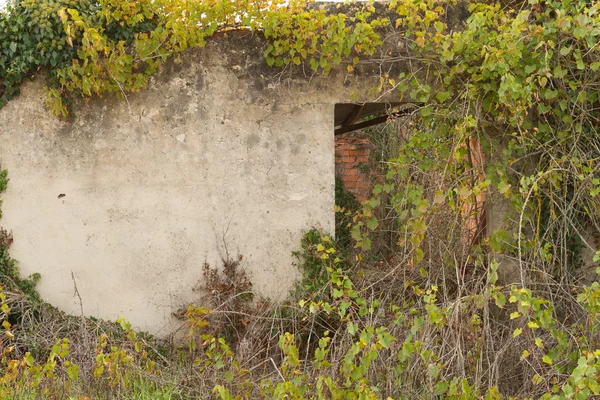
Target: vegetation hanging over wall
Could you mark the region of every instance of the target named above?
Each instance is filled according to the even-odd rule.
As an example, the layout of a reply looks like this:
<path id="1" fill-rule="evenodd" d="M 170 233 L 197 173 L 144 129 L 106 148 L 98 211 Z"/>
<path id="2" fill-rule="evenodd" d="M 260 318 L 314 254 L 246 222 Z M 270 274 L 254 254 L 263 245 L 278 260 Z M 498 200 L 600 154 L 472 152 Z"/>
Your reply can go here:
<path id="1" fill-rule="evenodd" d="M 134 2 L 109 0 L 92 1 L 68 0 L 16 0 L 8 3 L 7 11 L 0 14 L 0 107 L 17 94 L 24 78 L 43 71 L 48 75 L 48 106 L 55 115 L 66 117 L 69 113 L 69 99 L 75 96 L 89 97 L 113 92 L 122 97 L 146 87 L 150 76 L 168 59 L 175 58 L 188 48 L 203 47 L 209 38 L 219 33 L 232 30 L 260 31 L 271 42 L 265 53 L 267 64 L 279 67 L 308 61 L 314 71 L 321 69 L 326 72 L 350 55 L 371 54 L 381 42 L 374 29 L 388 21 L 372 17 L 373 7 L 367 5 L 350 17 L 344 14 L 332 15 L 323 10 L 307 9 L 306 1 L 251 1 L 241 0 L 225 1 L 143 0 Z"/>
<path id="2" fill-rule="evenodd" d="M 211 1 L 66 2 L 24 1 L 12 3 L 0 19 L 2 99 L 13 97 L 23 79 L 39 70 L 47 73 L 49 105 L 57 115 L 68 116 L 68 99 L 76 95 L 124 94 L 142 89 L 161 63 L 190 47 L 202 46 L 215 33 L 230 29 L 260 30 L 270 42 L 265 52 L 267 63 L 279 67 L 303 64 L 325 73 L 339 63 L 377 62 L 382 72 L 378 93 L 392 92 L 417 106 L 406 136 L 388 163 L 385 180 L 352 218 L 351 233 L 357 250 L 352 268 L 328 236 L 319 237 L 313 232 L 303 244 L 307 293 L 298 292 L 298 305 L 252 316 L 254 335 L 236 339 L 278 336 L 278 360 L 271 347 L 253 352 L 265 357 L 253 364 L 241 362 L 223 340 L 205 333 L 211 311 L 192 307 L 187 314 L 195 359 L 192 365 L 215 385 L 215 396 L 225 399 L 250 397 L 341 399 L 409 398 L 496 399 L 505 396 L 553 399 L 584 398 L 600 395 L 600 287 L 594 274 L 597 260 L 584 260 L 583 250 L 594 252 L 600 225 L 600 141 L 598 135 L 600 68 L 600 14 L 594 1 L 467 1 L 459 3 L 469 11 L 462 26 L 450 30 L 446 15 L 459 2 L 435 0 L 392 0 L 386 18 L 375 18 L 370 5 L 351 15 L 306 9 L 304 3 L 231 2 Z M 58 393 L 80 381 L 71 364 L 57 364 L 56 360 L 69 360 L 68 346 L 60 342 L 46 362 L 27 357 L 9 361 L 0 389 Z M 131 342 L 120 347 L 100 342 L 90 378 L 124 389 L 131 382 L 124 378 L 135 359 L 146 375 L 156 377 L 154 369 L 142 367 L 151 351 L 124 325 Z M 394 251 L 382 272 L 368 262 L 374 231 L 393 231 Z M 483 235 L 482 204 L 488 209 L 503 209 L 498 229 Z M 403 63 L 404 73 L 392 75 L 394 63 Z M 54 378 L 61 365 L 65 365 L 62 382 Z M 265 371 L 270 368 L 257 382 L 252 372 Z"/>

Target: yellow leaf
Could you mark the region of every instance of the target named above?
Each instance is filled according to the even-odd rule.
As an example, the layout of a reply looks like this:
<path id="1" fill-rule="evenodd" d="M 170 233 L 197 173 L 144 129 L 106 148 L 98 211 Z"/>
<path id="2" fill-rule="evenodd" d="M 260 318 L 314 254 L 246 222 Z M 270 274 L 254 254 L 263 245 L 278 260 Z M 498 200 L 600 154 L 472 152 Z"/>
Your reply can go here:
<path id="1" fill-rule="evenodd" d="M 522 333 L 522 329 L 520 328 L 516 328 L 518 329 L 515 329 L 513 333 L 513 337 L 517 337 L 518 336 Z"/>
<path id="2" fill-rule="evenodd" d="M 529 322 L 528 323 L 528 327 L 532 329 L 536 329 L 540 327 L 539 326 L 536 322 L 532 321 L 531 321 Z"/>
<path id="3" fill-rule="evenodd" d="M 549 356 L 545 355 L 542 357 L 542 361 L 545 363 L 549 365 L 552 365 L 553 363 L 552 359 Z"/>

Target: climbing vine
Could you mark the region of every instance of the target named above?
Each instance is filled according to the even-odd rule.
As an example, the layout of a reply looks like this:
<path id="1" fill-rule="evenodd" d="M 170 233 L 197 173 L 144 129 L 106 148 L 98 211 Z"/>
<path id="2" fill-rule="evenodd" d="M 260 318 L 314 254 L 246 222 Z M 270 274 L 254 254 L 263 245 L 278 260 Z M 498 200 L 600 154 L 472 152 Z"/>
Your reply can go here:
<path id="1" fill-rule="evenodd" d="M 468 15 L 460 28 L 450 27 L 445 1 L 392 1 L 398 15 L 397 24 L 405 47 L 387 59 L 412 62 L 410 70 L 397 75 L 383 74 L 379 91 L 397 90 L 401 98 L 417 106 L 398 154 L 387 163 L 387 175 L 355 217 L 352 235 L 364 255 L 371 247 L 372 232 L 380 228 L 382 215 L 395 220 L 400 234 L 395 262 L 404 267 L 406 284 L 425 281 L 436 300 L 425 312 L 439 326 L 450 328 L 457 318 L 464 318 L 465 325 L 480 332 L 475 339 L 456 338 L 455 346 L 473 346 L 463 354 L 471 361 L 473 378 L 502 385 L 504 392 L 547 398 L 585 398 L 600 393 L 594 354 L 600 346 L 596 334 L 599 323 L 591 305 L 580 306 L 598 296 L 595 270 L 599 257 L 584 259 L 582 250 L 597 251 L 600 228 L 599 173 L 600 142 L 597 129 L 599 120 L 600 18 L 598 3 L 585 1 L 468 2 Z M 521 367 L 519 390 L 493 376 L 503 369 L 499 360 L 512 350 L 516 351 L 512 363 Z M 505 318 L 488 315 L 490 305 L 508 312 Z M 455 352 L 439 344 L 440 359 L 450 359 Z M 447 384 L 436 389 L 447 395 Z M 481 290 L 481 285 L 492 283 L 489 290 Z M 451 307 L 444 312 L 436 307 Z M 452 369 L 450 361 L 443 369 Z M 454 365 L 460 371 L 464 363 Z M 472 309 L 464 315 L 459 310 Z"/>
<path id="2" fill-rule="evenodd" d="M 316 8 L 308 9 L 306 1 L 249 1 L 245 0 L 221 1 L 143 0 L 132 2 L 105 0 L 96 2 L 73 0 L 16 0 L 9 3 L 7 12 L 0 14 L 0 107 L 17 94 L 20 85 L 26 77 L 41 71 L 48 75 L 48 106 L 56 116 L 67 117 L 69 113 L 69 100 L 74 96 L 92 97 L 112 92 L 121 97 L 146 87 L 150 77 L 166 59 L 176 58 L 188 48 L 205 46 L 207 39 L 218 33 L 233 30 L 259 31 L 270 41 L 265 56 L 268 64 L 278 66 L 308 62 L 313 71 L 329 72 L 332 66 L 340 64 L 343 58 L 372 53 L 382 41 L 374 29 L 387 23 L 387 19 L 373 17 L 374 8 L 370 5 L 363 6 L 351 16 L 343 14 L 331 14 Z"/>
<path id="3" fill-rule="evenodd" d="M 584 230 L 582 224 L 594 220 L 598 212 L 597 166 L 598 150 L 598 93 L 600 58 L 598 43 L 600 20 L 596 7 L 586 2 L 534 1 L 518 10 L 507 8 L 496 2 L 474 2 L 469 7 L 469 16 L 463 29 L 448 32 L 441 2 L 407 1 L 398 6 L 399 15 L 423 15 L 423 18 L 398 18 L 398 24 L 408 26 L 406 33 L 412 53 L 422 56 L 418 74 L 401 74 L 397 81 L 389 77 L 386 83 L 398 88 L 406 97 L 420 105 L 416 124 L 418 133 L 411 136 L 387 173 L 388 183 L 378 186 L 364 213 L 365 221 L 354 226 L 354 235 L 360 246 L 369 247 L 368 241 L 362 241 L 361 230 L 375 229 L 378 224 L 371 216 L 373 208 L 378 207 L 380 194 L 393 192 L 399 183 L 406 194 L 392 199 L 396 207 L 407 211 L 400 214 L 418 264 L 423 256 L 421 245 L 430 213 L 445 205 L 459 213 L 481 193 L 497 194 L 508 199 L 519 213 L 516 237 L 500 231 L 491 240 L 492 250 L 500 252 L 508 246 L 517 254 L 540 246 L 540 239 L 556 240 L 557 224 L 541 223 L 544 216 L 555 222 L 561 213 L 568 213 L 569 226 L 562 226 L 570 234 Z M 414 178 L 416 174 L 435 176 L 441 182 L 435 190 L 429 192 Z M 478 144 L 481 152 L 494 156 L 486 165 L 472 165 L 473 142 Z M 526 227 L 539 234 L 530 239 L 522 235 Z M 411 11 L 410 6 L 418 5 L 423 12 Z M 567 251 L 562 244 L 559 251 Z"/>
<path id="4" fill-rule="evenodd" d="M 381 73 L 378 92 L 412 104 L 412 117 L 398 152 L 387 164 L 387 174 L 353 218 L 351 234 L 360 252 L 356 260 L 359 265 L 371 246 L 371 232 L 381 228 L 381 217 L 394 219 L 398 239 L 393 272 L 402 269 L 403 283 L 410 293 L 381 313 L 393 316 L 403 332 L 410 332 L 390 356 L 395 366 L 395 385 L 427 382 L 428 393 L 459 398 L 475 398 L 499 382 L 503 356 L 516 349 L 520 354 L 510 359 L 521 368 L 520 388 L 505 388 L 504 392 L 556 398 L 583 398 L 600 394 L 598 379 L 598 283 L 585 284 L 591 281 L 581 249 L 595 250 L 594 234 L 600 233 L 600 142 L 597 129 L 600 115 L 600 15 L 597 2 L 578 0 L 480 1 L 393 0 L 385 5 L 385 17 L 380 17 L 369 2 L 350 12 L 328 12 L 301 1 L 221 1 L 145 0 L 135 1 L 22 0 L 9 3 L 7 12 L 0 14 L 0 105 L 17 95 L 20 84 L 29 76 L 44 71 L 48 80 L 48 105 L 57 116 L 69 117 L 69 100 L 78 95 L 86 98 L 112 93 L 121 96 L 143 89 L 163 62 L 176 58 L 189 48 L 201 47 L 215 34 L 230 30 L 261 32 L 267 40 L 263 56 L 273 67 L 302 66 L 323 74 L 346 61 L 349 74 L 357 63 L 377 63 Z M 321 259 L 334 262 L 309 273 L 321 287 L 332 288 L 330 301 L 301 302 L 312 313 L 338 313 L 350 336 L 360 335 L 342 368 L 345 390 L 371 390 L 366 376 L 373 360 L 393 345 L 387 329 L 360 318 L 375 313 L 382 300 L 358 292 L 328 239 L 313 246 L 319 252 L 310 267 L 321 267 Z M 503 213 L 496 229 L 486 231 L 480 217 L 484 204 L 500 203 Z M 295 376 L 299 361 L 290 334 L 279 342 L 288 362 L 283 375 Z M 329 339 L 324 334 L 315 361 L 323 364 Z M 326 383 L 332 393 L 340 389 L 324 375 L 319 387 Z M 291 380 L 284 379 L 278 390 L 292 392 Z M 457 397 L 458 376 L 469 376 L 459 383 L 466 397 Z M 298 383 L 312 382 L 306 377 L 299 372 Z M 390 67 L 401 62 L 402 74 Z"/>

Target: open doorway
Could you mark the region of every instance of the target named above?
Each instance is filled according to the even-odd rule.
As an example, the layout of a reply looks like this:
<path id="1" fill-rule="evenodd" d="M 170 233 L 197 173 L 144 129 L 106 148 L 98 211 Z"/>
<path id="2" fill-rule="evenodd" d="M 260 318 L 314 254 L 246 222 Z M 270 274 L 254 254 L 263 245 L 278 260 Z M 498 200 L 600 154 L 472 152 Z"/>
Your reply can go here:
<path id="1" fill-rule="evenodd" d="M 374 186 L 379 183 L 383 183 L 386 171 L 385 165 L 406 137 L 406 127 L 410 118 L 409 113 L 414 108 L 400 103 L 376 103 L 356 104 L 345 103 L 335 105 L 335 192 L 336 216 L 336 237 L 340 245 L 347 248 L 352 247 L 351 231 L 352 214 L 360 208 L 362 202 L 366 201 L 371 197 Z"/>
<path id="2" fill-rule="evenodd" d="M 388 162 L 398 156 L 401 147 L 408 142 L 413 130 L 413 114 L 417 108 L 413 104 L 399 103 L 372 103 L 360 104 L 342 103 L 335 106 L 335 168 L 336 180 L 335 203 L 337 207 L 336 218 L 336 236 L 341 245 L 350 247 L 352 241 L 351 236 L 352 212 L 358 210 L 363 202 L 371 198 L 375 185 L 385 182 Z M 464 219 L 460 236 L 463 243 L 469 246 L 480 244 L 486 233 L 485 192 L 473 197 L 472 201 L 464 203 L 461 214 Z M 485 156 L 481 145 L 478 140 L 472 139 L 466 142 L 466 149 L 471 167 L 469 174 L 473 174 L 473 182 L 481 182 L 485 177 L 478 172 L 485 168 Z M 372 234 L 379 236 L 379 243 L 387 243 L 390 248 L 395 247 L 397 240 L 394 230 L 395 223 L 393 210 L 386 214 L 384 204 L 378 219 L 382 225 L 387 221 L 387 233 L 384 228 Z"/>
<path id="3" fill-rule="evenodd" d="M 383 172 L 383 163 L 393 154 L 388 154 L 395 146 L 391 143 L 401 137 L 402 133 L 398 130 L 400 117 L 406 118 L 405 111 L 401 114 L 400 103 L 377 103 L 355 104 L 344 103 L 335 105 L 335 144 L 336 186 L 341 185 L 344 190 L 359 202 L 366 200 L 370 195 L 374 184 L 379 181 Z"/>

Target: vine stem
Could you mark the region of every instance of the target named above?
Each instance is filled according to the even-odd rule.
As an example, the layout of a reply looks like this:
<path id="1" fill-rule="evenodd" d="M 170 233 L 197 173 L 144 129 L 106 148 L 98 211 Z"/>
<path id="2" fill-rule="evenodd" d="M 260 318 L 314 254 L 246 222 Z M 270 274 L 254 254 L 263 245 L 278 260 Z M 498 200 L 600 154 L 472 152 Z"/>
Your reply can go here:
<path id="1" fill-rule="evenodd" d="M 127 95 L 124 90 L 121 84 L 113 75 L 108 68 L 105 67 L 105 69 L 118 86 L 120 90 L 123 95 L 128 107 L 130 114 L 133 115 L 133 113 L 130 104 L 128 100 Z"/>
<path id="2" fill-rule="evenodd" d="M 522 249 L 521 245 L 522 241 L 522 232 L 523 220 L 525 209 L 527 205 L 531 195 L 537 183 L 544 177 L 550 173 L 557 171 L 568 171 L 563 168 L 554 168 L 545 172 L 538 176 L 531 186 L 524 201 L 519 217 L 518 241 L 517 245 L 518 249 L 518 255 L 520 274 L 521 282 L 521 286 L 525 288 L 525 274 L 523 266 L 522 253 Z"/>

